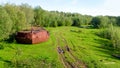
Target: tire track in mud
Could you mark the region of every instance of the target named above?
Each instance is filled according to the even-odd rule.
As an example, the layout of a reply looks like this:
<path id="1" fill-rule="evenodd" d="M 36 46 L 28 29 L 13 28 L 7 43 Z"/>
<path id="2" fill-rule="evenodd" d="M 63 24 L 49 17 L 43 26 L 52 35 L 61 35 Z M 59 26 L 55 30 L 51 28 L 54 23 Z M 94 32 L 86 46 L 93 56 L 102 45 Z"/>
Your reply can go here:
<path id="1" fill-rule="evenodd" d="M 74 56 L 72 52 L 72 50 L 70 50 L 70 48 L 68 46 L 67 40 L 64 38 L 62 33 L 60 32 L 59 34 L 55 33 L 55 35 L 57 43 L 57 49 L 59 56 L 59 57 L 63 64 L 65 68 L 87 68 L 87 67 L 83 62 L 79 61 L 79 59 Z M 64 43 L 65 51 L 64 49 L 63 51 L 64 48 L 62 47 L 61 46 L 60 42 L 63 42 Z M 68 61 L 67 58 L 70 58 L 74 60 L 73 62 Z M 65 56 L 65 54 L 68 54 L 70 56 Z M 56 35 L 57 35 L 57 36 L 56 37 Z M 58 36 L 59 36 L 59 37 L 58 38 Z M 63 40 L 60 40 L 61 39 Z"/>
<path id="2" fill-rule="evenodd" d="M 67 61 L 66 57 L 67 58 L 64 54 L 65 53 L 59 50 L 62 50 L 60 44 L 60 39 L 57 35 L 56 37 L 56 33 L 55 33 L 57 44 L 57 49 L 59 57 L 62 62 L 62 64 L 63 64 L 65 68 L 74 68 L 74 66 L 68 61 Z M 58 49 L 58 47 L 59 47 L 59 48 Z"/>
<path id="3" fill-rule="evenodd" d="M 68 51 L 67 51 L 70 57 L 74 60 L 76 67 L 77 68 L 87 68 L 87 66 L 76 57 L 74 56 L 72 52 L 74 51 L 70 50 Z M 64 44 L 68 46 L 67 40 L 64 38 L 62 33 L 60 33 L 61 37 L 63 40 L 63 42 L 66 43 Z M 69 49 L 70 49 L 70 48 L 69 47 Z"/>

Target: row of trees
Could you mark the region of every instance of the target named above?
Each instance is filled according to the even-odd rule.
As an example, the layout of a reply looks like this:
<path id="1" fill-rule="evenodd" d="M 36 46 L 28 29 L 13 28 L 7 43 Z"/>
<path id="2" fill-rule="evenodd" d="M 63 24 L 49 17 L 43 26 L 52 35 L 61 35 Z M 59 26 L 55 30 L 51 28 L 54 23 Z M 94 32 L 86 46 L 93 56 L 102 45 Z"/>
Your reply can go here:
<path id="1" fill-rule="evenodd" d="M 99 16 L 93 17 L 89 15 L 83 15 L 76 13 L 71 13 L 67 12 L 69 13 L 54 11 L 49 11 L 45 10 L 38 6 L 38 7 L 33 8 L 27 4 L 18 5 L 10 4 L 4 4 L 6 5 L 1 5 L 0 8 L 0 40 L 6 38 L 10 37 L 8 36 L 20 30 L 26 29 L 30 27 L 31 25 L 35 25 L 43 27 L 49 27 L 66 26 L 75 26 L 80 27 L 82 25 L 91 25 L 95 28 L 104 28 L 108 27 L 109 24 L 117 25 L 120 26 L 120 17 L 106 16 Z"/>
<path id="2" fill-rule="evenodd" d="M 34 8 L 35 15 L 34 18 L 35 22 L 34 20 L 34 24 L 42 26 L 50 27 L 48 26 L 52 27 L 63 26 L 78 26 L 78 27 L 82 25 L 80 24 L 87 24 L 85 25 L 89 24 L 92 18 L 91 16 L 78 14 L 79 13 L 67 13 L 55 11 L 48 11 L 44 10 L 40 7 L 35 7 L 37 8 Z"/>
<path id="3" fill-rule="evenodd" d="M 118 27 L 120 23 L 118 22 L 120 22 L 118 18 L 120 17 L 105 16 L 96 16 L 98 17 L 93 17 L 91 21 L 91 26 L 92 24 L 94 28 L 104 28 L 109 27 L 112 23 L 114 25 L 118 25 Z"/>
<path id="4" fill-rule="evenodd" d="M 36 7 L 35 9 L 34 7 L 34 14 L 35 12 L 34 17 L 34 23 L 32 24 L 37 25 L 48 27 L 52 27 L 63 26 L 75 26 L 80 27 L 82 25 L 91 25 L 95 28 L 105 28 L 109 26 L 111 24 L 115 25 L 116 26 L 120 26 L 120 17 L 118 16 L 119 17 L 113 16 L 98 16 L 94 17 L 89 15 L 83 15 L 76 13 L 69 13 L 54 11 L 48 11 L 44 10 L 40 7 Z"/>

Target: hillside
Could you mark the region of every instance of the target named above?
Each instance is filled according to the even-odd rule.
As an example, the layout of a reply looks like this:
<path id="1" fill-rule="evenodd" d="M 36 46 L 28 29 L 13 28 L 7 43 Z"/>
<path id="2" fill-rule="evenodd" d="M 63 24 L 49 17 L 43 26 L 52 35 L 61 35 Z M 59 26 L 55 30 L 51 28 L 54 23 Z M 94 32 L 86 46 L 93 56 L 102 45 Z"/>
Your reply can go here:
<path id="1" fill-rule="evenodd" d="M 0 68 L 14 68 L 12 67 L 19 68 L 57 68 L 72 67 L 77 68 L 75 67 L 82 68 L 120 68 L 120 61 L 112 56 L 112 50 L 111 50 L 107 48 L 111 43 L 111 41 L 110 40 L 99 37 L 96 33 L 100 31 L 100 29 L 83 28 L 75 27 L 67 27 L 63 26 L 65 27 L 55 27 L 57 28 L 50 27 L 46 28 L 50 33 L 50 37 L 48 41 L 43 43 L 30 45 L 28 44 L 19 44 L 15 42 L 14 43 L 0 42 Z M 63 48 L 64 53 L 58 53 L 58 48 L 59 46 L 62 50 Z M 66 46 L 68 46 L 69 50 L 66 49 Z"/>

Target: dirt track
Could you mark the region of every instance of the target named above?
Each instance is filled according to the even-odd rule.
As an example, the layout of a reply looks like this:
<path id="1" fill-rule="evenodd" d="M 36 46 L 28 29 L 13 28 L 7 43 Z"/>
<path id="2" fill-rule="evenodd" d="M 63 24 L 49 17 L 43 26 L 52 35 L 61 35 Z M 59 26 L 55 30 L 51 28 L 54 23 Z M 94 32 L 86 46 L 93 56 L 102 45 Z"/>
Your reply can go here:
<path id="1" fill-rule="evenodd" d="M 74 56 L 72 52 L 73 52 L 70 48 L 68 44 L 66 39 L 64 37 L 62 33 L 58 33 L 60 34 L 55 34 L 56 39 L 57 43 L 57 49 L 60 60 L 64 66 L 66 68 L 87 68 L 87 66 L 76 57 Z M 69 60 L 66 59 L 69 58 L 73 60 L 71 63 Z M 63 43 L 61 47 L 61 41 Z M 67 53 L 68 56 L 66 56 Z M 56 37 L 56 35 L 57 35 L 57 36 Z"/>

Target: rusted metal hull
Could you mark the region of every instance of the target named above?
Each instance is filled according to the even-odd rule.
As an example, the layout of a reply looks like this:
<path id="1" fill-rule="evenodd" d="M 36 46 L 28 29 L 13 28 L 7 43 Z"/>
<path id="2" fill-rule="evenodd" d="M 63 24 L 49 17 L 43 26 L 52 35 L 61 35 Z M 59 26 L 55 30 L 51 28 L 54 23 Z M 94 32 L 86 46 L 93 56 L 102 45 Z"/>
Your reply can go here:
<path id="1" fill-rule="evenodd" d="M 48 31 L 44 30 L 31 30 L 33 31 L 29 31 L 23 32 L 25 31 L 19 32 L 16 34 L 16 38 L 15 38 L 18 43 L 29 44 L 35 44 L 47 41 L 49 37 L 49 35 Z"/>
<path id="2" fill-rule="evenodd" d="M 42 42 L 47 41 L 49 37 L 49 35 L 47 31 L 42 31 L 35 34 L 32 34 L 32 44 L 34 44 Z"/>

